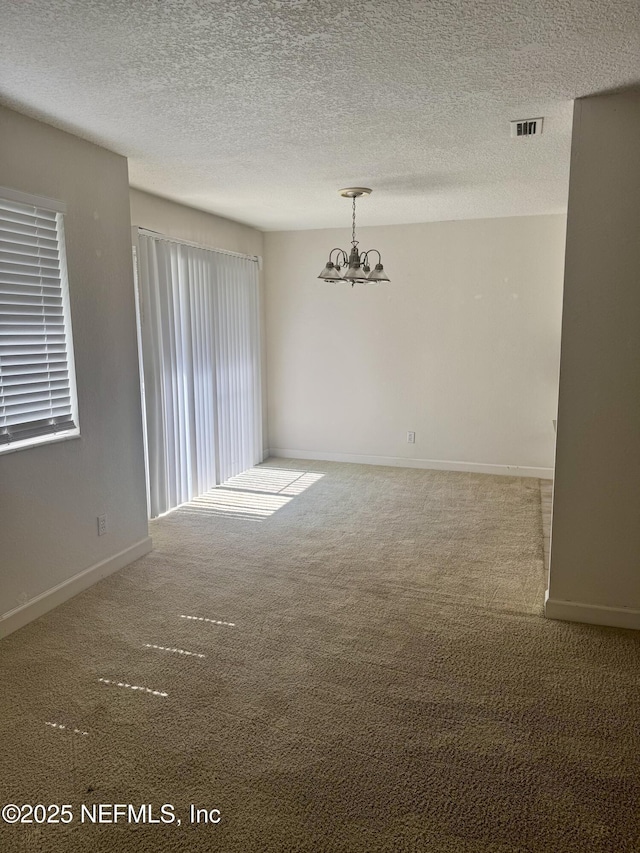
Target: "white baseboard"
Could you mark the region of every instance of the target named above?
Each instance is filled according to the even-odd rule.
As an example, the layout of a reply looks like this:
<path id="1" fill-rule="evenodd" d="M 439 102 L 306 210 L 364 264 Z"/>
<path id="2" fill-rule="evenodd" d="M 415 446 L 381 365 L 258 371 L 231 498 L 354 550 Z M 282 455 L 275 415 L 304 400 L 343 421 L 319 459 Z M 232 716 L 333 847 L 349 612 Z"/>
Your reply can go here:
<path id="1" fill-rule="evenodd" d="M 454 471 L 547 479 L 553 479 L 553 468 L 527 467 L 495 464 L 438 460 L 433 460 L 398 457 L 393 457 L 313 451 L 291 450 L 279 448 L 270 448 L 269 456 L 293 459 L 344 462 L 385 466 Z"/>
<path id="2" fill-rule="evenodd" d="M 89 587 L 105 577 L 123 568 L 152 550 L 152 541 L 149 536 L 108 558 L 88 568 L 37 596 L 28 602 L 0 616 L 0 638 L 10 634 Z"/>
<path id="3" fill-rule="evenodd" d="M 614 627 L 640 630 L 640 610 L 628 608 L 603 606 L 570 601 L 551 599 L 547 590 L 544 609 L 546 618 L 577 622 Z"/>

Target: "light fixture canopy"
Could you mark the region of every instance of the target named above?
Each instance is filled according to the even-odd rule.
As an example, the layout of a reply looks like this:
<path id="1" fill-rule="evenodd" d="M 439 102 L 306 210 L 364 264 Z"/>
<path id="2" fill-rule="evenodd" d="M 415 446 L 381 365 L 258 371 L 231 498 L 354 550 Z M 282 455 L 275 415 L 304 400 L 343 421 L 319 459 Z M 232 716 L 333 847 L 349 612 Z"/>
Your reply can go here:
<path id="1" fill-rule="evenodd" d="M 358 249 L 358 242 L 355 237 L 356 221 L 356 198 L 371 195 L 372 189 L 364 187 L 349 187 L 338 190 L 341 196 L 352 199 L 352 245 L 348 254 L 346 250 L 339 248 L 335 248 L 331 250 L 327 264 L 318 277 L 325 281 L 345 281 L 350 282 L 352 286 L 356 283 L 367 284 L 376 284 L 383 281 L 390 281 L 383 268 L 380 253 L 376 248 L 361 252 Z M 370 253 L 378 254 L 378 262 L 372 271 L 369 262 L 368 257 Z"/>

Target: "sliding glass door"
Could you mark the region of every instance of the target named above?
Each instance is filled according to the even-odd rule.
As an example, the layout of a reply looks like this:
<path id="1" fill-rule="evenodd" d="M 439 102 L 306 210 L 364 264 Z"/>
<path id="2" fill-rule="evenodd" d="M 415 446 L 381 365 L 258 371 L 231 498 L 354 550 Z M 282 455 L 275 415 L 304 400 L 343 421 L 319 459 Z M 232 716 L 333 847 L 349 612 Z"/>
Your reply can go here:
<path id="1" fill-rule="evenodd" d="M 137 242 L 139 310 L 145 414 L 150 517 L 156 517 L 250 467 L 262 460 L 262 425 L 258 264 L 255 258 L 214 251 L 168 239 L 139 230 Z"/>

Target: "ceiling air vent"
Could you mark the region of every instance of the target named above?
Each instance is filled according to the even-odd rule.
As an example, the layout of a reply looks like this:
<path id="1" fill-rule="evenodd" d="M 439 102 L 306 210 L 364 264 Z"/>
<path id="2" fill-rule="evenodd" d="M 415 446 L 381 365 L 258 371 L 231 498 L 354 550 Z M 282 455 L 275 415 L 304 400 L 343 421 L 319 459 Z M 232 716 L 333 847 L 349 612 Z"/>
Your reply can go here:
<path id="1" fill-rule="evenodd" d="M 543 123 L 543 117 L 538 118 L 510 121 L 512 139 L 513 138 L 520 138 L 538 136 L 542 133 Z"/>

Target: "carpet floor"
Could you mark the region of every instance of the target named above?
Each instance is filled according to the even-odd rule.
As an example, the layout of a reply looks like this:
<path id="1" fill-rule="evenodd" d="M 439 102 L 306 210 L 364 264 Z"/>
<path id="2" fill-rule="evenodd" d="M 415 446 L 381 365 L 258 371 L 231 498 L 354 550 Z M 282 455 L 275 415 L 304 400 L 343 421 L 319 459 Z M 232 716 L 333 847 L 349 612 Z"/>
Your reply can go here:
<path id="1" fill-rule="evenodd" d="M 544 851 L 551 853 L 638 853 L 640 849 L 640 635 L 636 632 L 549 621 L 542 617 L 545 577 L 539 482 L 534 479 L 273 459 L 151 524 L 155 551 L 0 642 L 0 803 L 67 804 L 60 823 L 0 824 L 0 851 L 66 851 L 310 853 L 431 851 L 437 853 Z M 113 804 L 134 804 L 134 814 L 115 810 Z"/>

